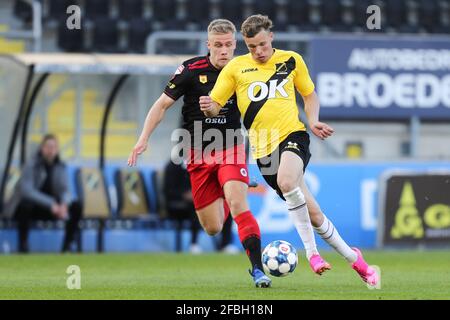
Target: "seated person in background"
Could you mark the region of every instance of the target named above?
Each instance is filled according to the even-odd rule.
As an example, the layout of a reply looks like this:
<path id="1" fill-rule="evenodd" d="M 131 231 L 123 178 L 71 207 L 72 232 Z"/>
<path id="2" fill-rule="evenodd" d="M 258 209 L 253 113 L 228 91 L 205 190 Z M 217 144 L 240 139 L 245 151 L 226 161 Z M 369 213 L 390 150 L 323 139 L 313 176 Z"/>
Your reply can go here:
<path id="1" fill-rule="evenodd" d="M 65 234 L 62 247 L 62 252 L 68 251 L 76 233 L 80 232 L 78 224 L 82 214 L 82 210 L 81 205 L 77 202 L 70 202 L 70 196 L 68 186 L 68 178 L 65 164 L 60 160 L 58 142 L 56 136 L 47 133 L 43 138 L 38 151 L 35 157 L 28 161 L 23 169 L 21 177 L 11 201 L 11 205 L 15 213 L 15 217 L 18 223 L 18 240 L 19 252 L 24 253 L 28 253 L 28 241 L 29 225 L 31 220 L 62 220 L 66 221 Z"/>
<path id="2" fill-rule="evenodd" d="M 201 253 L 201 248 L 197 243 L 200 224 L 197 218 L 193 202 L 190 180 L 185 163 L 178 165 L 170 161 L 169 161 L 165 168 L 163 187 L 163 193 L 169 217 L 177 221 L 177 232 L 181 232 L 183 220 L 190 220 L 191 230 L 191 240 L 190 251 L 193 253 Z M 177 243 L 177 251 L 181 250 L 181 243 Z"/>

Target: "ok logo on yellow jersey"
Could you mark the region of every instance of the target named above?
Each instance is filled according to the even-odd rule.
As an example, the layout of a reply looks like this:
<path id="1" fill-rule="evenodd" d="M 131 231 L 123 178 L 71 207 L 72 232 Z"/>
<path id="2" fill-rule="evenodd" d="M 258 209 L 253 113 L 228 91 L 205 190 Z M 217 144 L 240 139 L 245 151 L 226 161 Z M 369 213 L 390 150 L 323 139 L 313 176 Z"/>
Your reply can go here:
<path id="1" fill-rule="evenodd" d="M 268 84 L 260 81 L 251 83 L 247 91 L 248 98 L 252 101 L 255 102 L 261 101 L 267 98 L 268 99 L 275 98 L 277 91 L 283 97 L 289 97 L 284 87 L 289 80 L 285 78 L 278 84 L 279 79 L 276 79 L 268 81 Z"/>

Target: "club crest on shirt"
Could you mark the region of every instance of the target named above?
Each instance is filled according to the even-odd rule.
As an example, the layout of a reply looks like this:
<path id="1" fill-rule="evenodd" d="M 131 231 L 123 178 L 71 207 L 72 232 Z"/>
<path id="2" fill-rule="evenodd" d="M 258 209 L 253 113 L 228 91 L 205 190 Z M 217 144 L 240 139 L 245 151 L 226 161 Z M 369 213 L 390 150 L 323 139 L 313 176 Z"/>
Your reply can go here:
<path id="1" fill-rule="evenodd" d="M 199 82 L 203 84 L 207 83 L 208 79 L 207 81 L 207 75 L 199 75 Z"/>
<path id="2" fill-rule="evenodd" d="M 279 74 L 287 74 L 287 67 L 285 62 L 281 63 L 279 63 L 275 64 L 276 73 Z"/>

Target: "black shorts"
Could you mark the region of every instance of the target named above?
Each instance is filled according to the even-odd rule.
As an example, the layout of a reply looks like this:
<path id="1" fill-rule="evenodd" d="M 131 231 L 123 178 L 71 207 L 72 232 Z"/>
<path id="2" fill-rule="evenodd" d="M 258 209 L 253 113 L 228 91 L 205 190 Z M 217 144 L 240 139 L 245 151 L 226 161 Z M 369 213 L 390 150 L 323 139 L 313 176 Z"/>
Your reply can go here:
<path id="1" fill-rule="evenodd" d="M 309 134 L 305 131 L 297 131 L 292 133 L 280 143 L 278 147 L 269 155 L 259 159 L 257 159 L 257 164 L 262 175 L 265 180 L 270 187 L 275 190 L 282 199 L 285 200 L 281 191 L 277 183 L 277 176 L 281 154 L 286 151 L 290 151 L 299 156 L 302 160 L 304 165 L 303 168 L 303 172 L 304 172 L 309 162 L 311 155 L 309 148 L 310 143 Z"/>

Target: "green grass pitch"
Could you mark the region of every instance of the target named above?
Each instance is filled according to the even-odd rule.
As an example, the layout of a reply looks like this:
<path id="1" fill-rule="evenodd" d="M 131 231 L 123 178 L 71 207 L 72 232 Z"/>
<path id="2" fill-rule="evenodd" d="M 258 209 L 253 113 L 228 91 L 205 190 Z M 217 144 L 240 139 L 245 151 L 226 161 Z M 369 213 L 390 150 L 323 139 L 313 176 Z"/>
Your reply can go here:
<path id="1" fill-rule="evenodd" d="M 366 261 L 380 267 L 382 275 L 381 289 L 369 290 L 347 263 L 335 253 L 324 251 L 323 255 L 332 265 L 332 270 L 320 277 L 311 272 L 303 255 L 299 256 L 299 264 L 293 274 L 283 278 L 273 278 L 272 288 L 266 289 L 255 288 L 247 270 L 249 265 L 245 255 L 206 254 L 202 255 L 149 253 L 145 254 L 117 254 L 49 255 L 40 254 L 24 256 L 18 255 L 0 255 L 0 299 L 171 299 L 217 299 L 221 300 L 272 299 L 426 299 L 450 299 L 450 251 L 365 251 Z M 69 290 L 65 284 L 69 276 L 66 272 L 69 265 L 79 265 L 81 272 L 81 290 Z"/>

